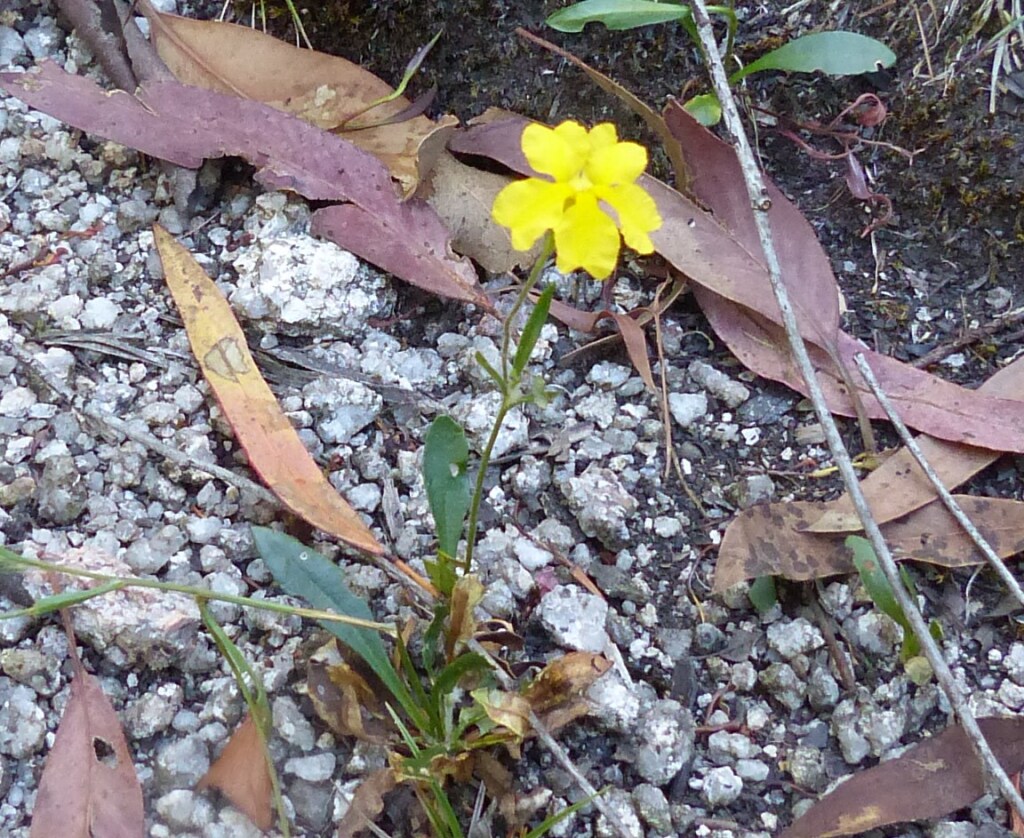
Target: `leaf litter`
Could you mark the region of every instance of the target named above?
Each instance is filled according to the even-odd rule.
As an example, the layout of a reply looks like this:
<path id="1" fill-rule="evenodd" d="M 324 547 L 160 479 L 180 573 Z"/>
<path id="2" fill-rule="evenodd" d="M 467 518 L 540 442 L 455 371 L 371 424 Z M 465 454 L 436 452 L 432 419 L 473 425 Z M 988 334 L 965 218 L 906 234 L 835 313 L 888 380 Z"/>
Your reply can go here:
<path id="1" fill-rule="evenodd" d="M 139 838 L 147 833 L 142 790 L 125 737 L 116 713 L 97 679 L 86 671 L 78 655 L 69 617 L 63 612 L 74 674 L 70 694 L 40 781 L 32 815 L 31 838 L 52 838 L 59 835 L 69 838 Z"/>

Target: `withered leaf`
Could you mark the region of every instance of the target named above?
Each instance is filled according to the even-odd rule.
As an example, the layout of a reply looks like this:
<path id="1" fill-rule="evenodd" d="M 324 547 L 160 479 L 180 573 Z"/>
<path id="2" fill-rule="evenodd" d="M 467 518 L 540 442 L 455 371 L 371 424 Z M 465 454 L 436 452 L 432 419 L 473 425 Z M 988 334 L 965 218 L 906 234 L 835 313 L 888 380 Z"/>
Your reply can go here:
<path id="1" fill-rule="evenodd" d="M 384 797 L 395 788 L 397 780 L 390 767 L 373 772 L 364 779 L 355 790 L 347 811 L 338 825 L 336 838 L 353 838 L 373 824 L 384 808 Z"/>
<path id="2" fill-rule="evenodd" d="M 324 130 L 337 130 L 338 134 L 383 162 L 408 196 L 415 190 L 422 176 L 431 170 L 457 120 L 451 116 L 436 122 L 422 115 L 395 121 L 411 104 L 403 95 L 371 108 L 373 104 L 392 95 L 392 87 L 368 71 L 340 57 L 297 47 L 247 26 L 215 21 L 201 21 L 158 12 L 147 2 L 142 8 L 151 23 L 154 41 L 160 55 L 179 82 L 258 101 L 294 115 Z M 345 123 L 354 117 L 349 131 Z"/>
<path id="3" fill-rule="evenodd" d="M 936 499 L 936 491 L 908 450 L 903 449 L 890 457 L 861 481 L 861 487 L 877 522 L 884 523 L 903 516 Z M 966 481 L 996 460 L 1000 454 L 988 449 L 962 445 L 920 435 L 916 440 L 926 459 L 949 490 Z M 825 504 L 821 516 L 807 528 L 812 532 L 858 532 L 862 527 L 847 494 L 836 500 Z M 999 370 L 983 383 L 977 392 L 985 395 L 1024 401 L 1024 357 Z"/>
<path id="4" fill-rule="evenodd" d="M 922 741 L 898 757 L 856 774 L 823 798 L 783 832 L 780 838 L 834 838 L 862 833 L 888 824 L 941 817 L 969 805 L 985 793 L 982 769 L 961 726 L 955 724 L 932 738 Z M 1000 764 L 1009 775 L 1024 769 L 1024 718 L 983 718 L 977 722 Z"/>
<path id="5" fill-rule="evenodd" d="M 296 514 L 315 526 L 366 552 L 380 554 L 384 550 L 358 515 L 330 484 L 305 447 L 258 370 L 246 344 L 245 337 L 220 289 L 205 273 L 188 251 L 160 226 L 155 225 L 154 236 L 167 282 L 183 320 L 194 355 L 254 468 L 277 497 Z"/>
<path id="6" fill-rule="evenodd" d="M 216 788 L 260 829 L 267 830 L 272 826 L 272 782 L 267 763 L 267 755 L 256 724 L 248 713 L 228 741 L 223 751 L 198 784 L 196 789 Z"/>
<path id="7" fill-rule="evenodd" d="M 378 159 L 343 139 L 262 103 L 164 80 L 143 86 L 136 97 L 122 91 L 106 92 L 90 79 L 66 73 L 52 62 L 44 62 L 28 74 L 0 73 L 0 87 L 31 105 L 82 130 L 112 139 L 151 155 L 195 169 L 207 158 L 241 156 L 257 167 L 256 179 L 268 188 L 292 190 L 314 200 L 351 201 L 349 223 L 327 224 L 331 236 L 339 245 L 409 282 L 433 293 L 491 308 L 491 303 L 479 287 L 473 265 L 452 253 L 446 228 L 431 208 L 421 201 L 402 201 L 394 188 L 387 168 Z"/>
<path id="8" fill-rule="evenodd" d="M 723 538 L 715 571 L 714 590 L 722 591 L 744 580 L 769 575 L 779 575 L 792 580 L 805 580 L 855 572 L 850 551 L 845 547 L 843 535 L 811 533 L 806 530 L 807 524 L 819 516 L 820 505 L 808 502 L 789 502 L 758 505 L 741 512 L 728 527 Z M 984 563 L 984 558 L 960 526 L 942 505 L 932 503 L 902 519 L 882 525 L 882 531 L 897 560 L 914 560 L 947 567 L 956 567 Z M 1024 550 L 1024 502 L 959 495 L 954 497 L 999 555 L 1005 558 Z"/>
<path id="9" fill-rule="evenodd" d="M 31 838 L 52 838 L 57 835 L 72 838 L 141 838 L 146 832 L 142 790 L 116 713 L 94 677 L 79 669 L 71 684 L 71 693 L 41 778 L 32 817 Z"/>
<path id="10" fill-rule="evenodd" d="M 378 743 L 387 743 L 394 728 L 384 721 L 390 718 L 378 695 L 364 677 L 344 660 L 335 642 L 331 641 L 316 651 L 310 658 L 307 674 L 307 689 L 317 714 L 337 733 L 343 736 L 352 736 L 363 741 Z"/>

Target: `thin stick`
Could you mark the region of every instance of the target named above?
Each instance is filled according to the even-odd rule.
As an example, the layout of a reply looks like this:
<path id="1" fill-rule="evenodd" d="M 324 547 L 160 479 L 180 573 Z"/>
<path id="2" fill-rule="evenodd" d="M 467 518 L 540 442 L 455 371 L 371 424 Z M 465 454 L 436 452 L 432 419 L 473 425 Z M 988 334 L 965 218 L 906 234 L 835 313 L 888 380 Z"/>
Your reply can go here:
<path id="1" fill-rule="evenodd" d="M 1024 817 L 1024 801 L 995 757 L 969 708 L 966 697 L 960 688 L 918 609 L 917 604 L 907 591 L 879 527 L 871 514 L 849 454 L 845 448 L 837 426 L 829 410 L 805 345 L 784 283 L 772 235 L 768 213 L 770 205 L 763 179 L 755 161 L 717 50 L 705 0 L 695 0 L 692 8 L 715 90 L 722 107 L 725 124 L 731 134 L 744 177 L 773 292 L 780 310 L 790 349 L 807 386 L 816 413 L 848 493 L 895 597 L 906 614 L 939 683 L 955 712 L 986 772 L 986 780 L 993 783 L 1016 811 Z"/>
<path id="2" fill-rule="evenodd" d="M 882 389 L 877 379 L 863 355 L 858 353 L 855 357 L 855 362 L 870 389 L 890 420 L 902 441 L 932 484 L 944 505 L 962 527 L 1017 600 L 1024 606 L 1024 590 L 989 543 L 981 534 L 955 499 L 927 459 L 911 433 L 899 415 L 894 405 Z"/>

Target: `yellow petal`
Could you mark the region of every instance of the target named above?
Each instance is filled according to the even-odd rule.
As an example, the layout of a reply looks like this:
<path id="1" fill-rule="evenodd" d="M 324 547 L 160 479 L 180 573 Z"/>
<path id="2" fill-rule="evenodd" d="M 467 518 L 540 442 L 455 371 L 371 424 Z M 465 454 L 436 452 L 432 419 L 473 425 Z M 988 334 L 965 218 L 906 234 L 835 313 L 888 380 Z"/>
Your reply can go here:
<path id="1" fill-rule="evenodd" d="M 524 129 L 521 140 L 521 145 L 528 162 L 535 171 L 549 175 L 559 182 L 566 182 L 582 169 L 589 151 L 586 129 L 577 123 L 568 121 L 552 129 L 539 124 L 530 124 Z"/>
<path id="2" fill-rule="evenodd" d="M 509 184 L 498 193 L 492 207 L 492 217 L 499 224 L 510 229 L 513 247 L 519 250 L 529 250 L 546 230 L 554 228 L 558 224 L 564 213 L 566 202 L 572 193 L 571 188 L 564 184 L 558 184 L 531 178 Z"/>
<path id="3" fill-rule="evenodd" d="M 596 279 L 605 279 L 611 274 L 617 262 L 620 245 L 619 231 L 611 217 L 600 209 L 594 196 L 589 193 L 579 194 L 558 225 L 554 228 L 556 263 L 558 270 L 566 274 L 581 267 Z"/>
<path id="4" fill-rule="evenodd" d="M 594 191 L 598 197 L 612 207 L 617 215 L 619 227 L 628 246 L 639 253 L 652 253 L 654 248 L 648 234 L 660 228 L 663 222 L 654 199 L 642 188 L 635 184 L 629 183 L 616 186 L 596 187 Z"/>
<path id="5" fill-rule="evenodd" d="M 593 183 L 609 185 L 631 183 L 642 174 L 647 165 L 647 152 L 643 146 L 630 142 L 621 142 L 595 149 L 586 164 L 586 174 Z"/>
<path id="6" fill-rule="evenodd" d="M 592 128 L 589 133 L 589 137 L 591 152 L 604 147 L 614 145 L 618 142 L 617 134 L 615 125 L 611 123 L 600 123 Z"/>

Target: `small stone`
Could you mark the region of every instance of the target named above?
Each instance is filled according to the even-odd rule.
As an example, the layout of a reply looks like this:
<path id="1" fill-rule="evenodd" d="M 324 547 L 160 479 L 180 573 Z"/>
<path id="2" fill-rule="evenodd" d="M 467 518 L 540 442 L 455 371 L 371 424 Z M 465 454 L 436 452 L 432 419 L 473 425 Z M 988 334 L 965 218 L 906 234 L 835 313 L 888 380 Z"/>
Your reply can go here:
<path id="1" fill-rule="evenodd" d="M 628 544 L 629 536 L 628 523 L 633 519 L 638 507 L 638 501 L 626 490 L 617 474 L 609 469 L 592 464 L 578 477 L 572 477 L 560 486 L 569 507 L 575 514 L 580 527 L 586 535 L 598 538 L 604 546 L 610 549 L 620 549 Z"/>
<path id="2" fill-rule="evenodd" d="M 326 445 L 347 444 L 356 434 L 376 419 L 384 405 L 381 396 L 365 385 L 349 379 L 324 376 L 312 381 L 302 391 L 304 403 L 307 409 L 321 417 L 316 426 L 317 434 Z"/>
<path id="3" fill-rule="evenodd" d="M 305 834 L 321 835 L 326 833 L 326 828 L 332 816 L 332 799 L 334 795 L 334 789 L 330 784 L 320 783 L 311 783 L 297 778 L 289 784 L 287 790 L 287 797 L 294 807 L 296 819 L 310 831 Z"/>
<path id="4" fill-rule="evenodd" d="M 693 757 L 695 734 L 695 729 L 691 713 L 675 700 L 665 699 L 655 702 L 651 708 L 641 716 L 636 729 L 636 736 L 639 744 L 635 761 L 636 770 L 643 779 L 657 786 L 662 786 L 672 780 Z"/>
<path id="5" fill-rule="evenodd" d="M 705 393 L 671 393 L 668 397 L 669 410 L 673 418 L 682 428 L 687 429 L 700 419 L 704 418 L 708 412 L 708 401 Z"/>
<path id="6" fill-rule="evenodd" d="M 160 818 L 177 833 L 204 826 L 216 819 L 213 804 L 206 795 L 192 791 L 191 789 L 179 788 L 171 791 L 156 800 L 155 809 Z"/>
<path id="7" fill-rule="evenodd" d="M 79 319 L 81 324 L 85 328 L 106 330 L 111 328 L 114 324 L 121 311 L 118 305 L 104 297 L 93 297 L 86 302 Z"/>
<path id="8" fill-rule="evenodd" d="M 516 541 L 514 548 L 515 556 L 527 571 L 534 572 L 550 564 L 554 559 L 553 554 L 539 546 L 532 539 L 522 538 Z"/>
<path id="9" fill-rule="evenodd" d="M 759 504 L 767 503 L 774 497 L 775 491 L 774 482 L 769 475 L 762 474 L 746 476 L 730 487 L 730 494 L 737 505 L 741 509 L 749 509 Z"/>
<path id="10" fill-rule="evenodd" d="M 333 753 L 325 752 L 287 760 L 284 766 L 284 771 L 310 783 L 321 783 L 330 780 L 334 773 L 337 759 Z"/>
<path id="11" fill-rule="evenodd" d="M 62 680 L 59 660 L 36 649 L 30 648 L 13 648 L 0 651 L 0 671 L 15 681 L 30 687 L 40 695 L 51 696 L 60 688 Z"/>
<path id="12" fill-rule="evenodd" d="M 754 759 L 740 759 L 736 761 L 734 768 L 737 774 L 744 782 L 764 782 L 768 777 L 770 773 L 769 766 L 760 760 Z"/>
<path id="13" fill-rule="evenodd" d="M 797 710 L 802 706 L 806 690 L 806 686 L 803 680 L 798 677 L 790 665 L 777 663 L 769 666 L 760 675 L 760 682 L 774 698 L 790 710 Z"/>
<path id="14" fill-rule="evenodd" d="M 166 682 L 155 689 L 150 689 L 128 704 L 123 713 L 124 721 L 131 738 L 136 740 L 149 738 L 169 728 L 183 702 L 184 692 L 180 685 Z"/>
<path id="15" fill-rule="evenodd" d="M 28 416 L 30 410 L 38 401 L 36 394 L 30 389 L 26 387 L 14 387 L 4 393 L 0 400 L 0 416 L 15 418 L 24 418 Z"/>
<path id="16" fill-rule="evenodd" d="M 800 655 L 806 655 L 824 645 L 824 640 L 819 629 L 803 617 L 791 620 L 777 622 L 768 626 L 766 634 L 769 647 L 785 659 L 790 660 Z"/>
<path id="17" fill-rule="evenodd" d="M 27 686 L 18 684 L 12 688 L 0 708 L 0 754 L 8 756 L 15 760 L 24 760 L 39 752 L 43 747 L 47 730 L 45 715 L 40 707 L 35 691 Z"/>
<path id="18" fill-rule="evenodd" d="M 83 512 L 88 496 L 88 487 L 77 470 L 74 459 L 69 454 L 51 456 L 46 462 L 38 484 L 37 495 L 39 504 L 38 511 L 42 519 L 58 525 L 66 525 L 75 521 Z"/>
<path id="19" fill-rule="evenodd" d="M 840 692 L 839 684 L 826 668 L 821 666 L 814 666 L 808 679 L 807 696 L 810 705 L 817 710 L 827 710 L 834 707 L 839 698 Z"/>
<path id="20" fill-rule="evenodd" d="M 642 702 L 636 690 L 625 682 L 617 670 L 612 669 L 594 683 L 587 692 L 587 698 L 591 705 L 591 714 L 608 729 L 615 732 L 626 733 L 632 730 L 639 718 L 642 707 Z"/>
<path id="21" fill-rule="evenodd" d="M 31 476 L 26 475 L 18 478 L 7 484 L 0 484 L 0 509 L 10 509 L 34 496 L 37 487 L 36 482 Z"/>
<path id="22" fill-rule="evenodd" d="M 729 766 L 710 769 L 704 779 L 703 788 L 703 795 L 708 805 L 713 808 L 727 806 L 736 800 L 743 791 L 743 781 Z"/>
<path id="23" fill-rule="evenodd" d="M 537 616 L 541 623 L 559 645 L 581 651 L 602 652 L 610 642 L 605 628 L 608 612 L 608 606 L 606 601 L 575 586 L 558 585 L 543 597 L 536 611 Z"/>
<path id="24" fill-rule="evenodd" d="M 285 741 L 304 751 L 309 751 L 313 749 L 316 738 L 315 732 L 312 726 L 292 699 L 286 696 L 280 696 L 273 701 L 272 712 L 275 732 Z"/>
<path id="25" fill-rule="evenodd" d="M 669 835 L 673 832 L 671 810 L 665 794 L 657 787 L 648 783 L 641 783 L 633 789 L 632 798 L 635 809 L 641 820 L 651 828 L 656 835 Z"/>
<path id="26" fill-rule="evenodd" d="M 688 368 L 690 378 L 724 403 L 728 408 L 735 409 L 745 402 L 750 396 L 750 391 L 746 386 L 736 381 L 702 361 L 693 361 Z"/>
<path id="27" fill-rule="evenodd" d="M 8 67 L 26 54 L 26 47 L 22 36 L 15 30 L 9 26 L 0 26 L 0 66 Z"/>
<path id="28" fill-rule="evenodd" d="M 644 831 L 636 812 L 630 793 L 620 788 L 611 788 L 603 797 L 606 808 L 615 814 L 619 822 L 625 830 L 625 835 L 618 829 L 602 814 L 598 815 L 595 827 L 595 835 L 599 838 L 643 838 Z"/>
<path id="29" fill-rule="evenodd" d="M 1017 642 L 1012 645 L 1010 651 L 1003 660 L 1003 665 L 1011 680 L 1016 684 L 1024 686 L 1024 643 Z"/>
<path id="30" fill-rule="evenodd" d="M 156 758 L 154 772 L 156 782 L 166 788 L 193 788 L 210 768 L 210 758 L 207 744 L 199 734 L 192 734 L 168 742 L 159 749 Z"/>
<path id="31" fill-rule="evenodd" d="M 717 731 L 708 738 L 708 758 L 718 764 L 724 764 L 732 762 L 738 759 L 748 759 L 758 755 L 761 750 L 749 737 L 740 733 L 731 733 L 724 731 Z"/>
<path id="32" fill-rule="evenodd" d="M 903 642 L 903 628 L 887 615 L 877 610 L 872 609 L 846 622 L 844 628 L 855 644 L 872 655 L 879 656 L 891 655 L 897 645 Z"/>
<path id="33" fill-rule="evenodd" d="M 820 791 L 827 782 L 827 776 L 824 765 L 822 752 L 814 748 L 802 746 L 798 746 L 791 751 L 789 759 L 789 770 L 795 784 L 800 787 L 813 791 Z"/>

